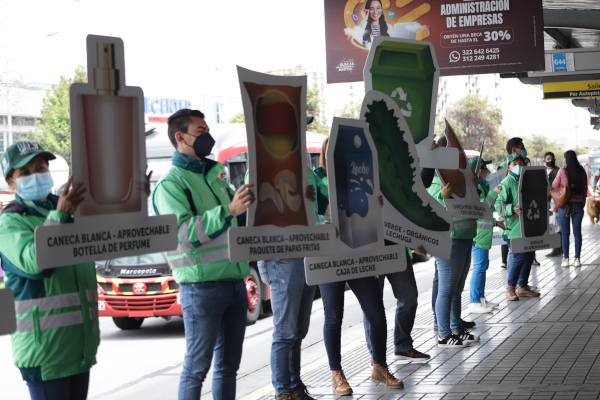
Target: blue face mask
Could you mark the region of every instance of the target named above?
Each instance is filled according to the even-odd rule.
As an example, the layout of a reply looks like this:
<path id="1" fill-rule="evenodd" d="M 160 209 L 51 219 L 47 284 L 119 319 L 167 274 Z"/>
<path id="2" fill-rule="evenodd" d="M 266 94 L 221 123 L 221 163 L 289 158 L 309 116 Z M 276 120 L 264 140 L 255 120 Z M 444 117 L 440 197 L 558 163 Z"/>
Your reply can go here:
<path id="1" fill-rule="evenodd" d="M 519 150 L 522 152 L 520 153 L 523 158 L 527 158 L 527 150 L 525 149 L 521 149 L 523 150 Z"/>
<path id="2" fill-rule="evenodd" d="M 513 169 L 509 171 L 509 174 L 518 180 L 520 176 L 522 168 L 521 165 L 516 165 L 511 168 Z"/>
<path id="3" fill-rule="evenodd" d="M 24 200 L 38 201 L 47 197 L 50 193 L 53 186 L 53 181 L 50 172 L 45 172 L 41 173 L 37 173 L 22 177 L 17 178 L 16 180 L 18 191 L 18 195 Z"/>

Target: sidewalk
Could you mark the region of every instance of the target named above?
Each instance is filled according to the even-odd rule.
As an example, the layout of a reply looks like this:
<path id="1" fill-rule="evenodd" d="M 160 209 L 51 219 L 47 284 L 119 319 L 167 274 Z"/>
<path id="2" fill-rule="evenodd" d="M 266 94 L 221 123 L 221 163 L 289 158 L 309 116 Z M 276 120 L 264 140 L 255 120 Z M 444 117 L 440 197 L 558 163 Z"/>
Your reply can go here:
<path id="1" fill-rule="evenodd" d="M 370 381 L 370 358 L 363 337 L 344 346 L 342 362 L 346 376 L 354 391 L 353 396 L 339 396 L 333 393 L 331 386 L 331 376 L 325 355 L 303 367 L 302 378 L 313 397 L 320 399 L 412 399 L 443 400 L 558 399 L 600 399 L 600 258 L 598 252 L 600 241 L 600 226 L 590 225 L 586 216 L 584 220 L 581 268 L 560 268 L 560 258 L 545 258 L 546 251 L 538 252 L 537 258 L 543 265 L 532 267 L 530 284 L 538 287 L 542 297 L 509 302 L 505 298 L 506 270 L 500 268 L 500 259 L 493 260 L 487 273 L 486 294 L 489 300 L 500 303 L 500 308 L 490 314 L 465 315 L 468 302 L 468 287 L 463 294 L 463 317 L 469 321 L 474 316 L 477 324 L 474 334 L 481 335 L 481 341 L 461 350 L 437 349 L 436 334 L 432 328 L 431 291 L 419 297 L 419 308 L 413 332 L 415 348 L 432 356 L 427 364 L 404 364 L 393 360 L 393 330 L 388 330 L 388 360 L 391 372 L 405 383 L 404 389 L 390 389 Z M 274 392 L 270 385 L 246 395 L 243 399 L 274 399 Z M 575 252 L 571 243 L 571 258 Z M 388 324 L 392 321 L 388 312 Z"/>

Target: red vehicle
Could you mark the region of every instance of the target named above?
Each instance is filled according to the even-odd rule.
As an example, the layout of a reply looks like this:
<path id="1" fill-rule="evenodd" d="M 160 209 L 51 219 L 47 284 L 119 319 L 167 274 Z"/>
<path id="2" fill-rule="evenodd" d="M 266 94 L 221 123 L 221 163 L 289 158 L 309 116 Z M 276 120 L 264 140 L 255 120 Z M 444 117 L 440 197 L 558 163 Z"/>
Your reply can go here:
<path id="1" fill-rule="evenodd" d="M 182 311 L 178 300 L 179 286 L 172 276 L 164 255 L 160 253 L 96 262 L 99 299 L 99 316 L 112 317 L 116 325 L 122 329 L 137 329 L 142 325 L 144 318 L 182 316 Z M 245 124 L 216 124 L 211 126 L 211 134 L 216 142 L 210 157 L 225 165 L 220 177 L 229 183 L 232 188 L 237 188 L 243 183 L 247 168 L 247 145 Z M 171 160 L 174 149 L 168 138 L 165 125 L 147 131 L 146 150 L 148 169 L 153 171 L 151 186 L 152 190 L 165 172 L 171 167 Z M 270 311 L 270 294 L 269 287 L 260 281 L 256 262 L 250 262 L 250 275 L 245 279 L 249 303 L 247 323 L 252 324 L 261 316 Z M 326 136 L 307 132 L 307 164 L 313 169 L 317 167 L 322 144 Z M 153 210 L 150 196 L 148 210 Z"/>
<path id="2" fill-rule="evenodd" d="M 585 170 L 587 174 L 588 179 L 587 186 L 588 187 L 587 196 L 596 200 L 600 200 L 600 193 L 596 190 L 600 189 L 596 175 L 600 167 L 600 150 L 594 150 L 587 154 L 577 156 L 578 160 Z"/>

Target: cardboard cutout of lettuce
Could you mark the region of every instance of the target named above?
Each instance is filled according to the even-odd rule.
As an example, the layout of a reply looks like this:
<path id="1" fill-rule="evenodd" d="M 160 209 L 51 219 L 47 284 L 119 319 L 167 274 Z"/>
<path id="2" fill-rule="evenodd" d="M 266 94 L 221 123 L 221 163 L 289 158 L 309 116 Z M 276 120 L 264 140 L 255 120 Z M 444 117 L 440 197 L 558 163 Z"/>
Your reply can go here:
<path id="1" fill-rule="evenodd" d="M 366 94 L 361 111 L 361 119 L 366 121 L 378 153 L 381 191 L 384 197 L 383 215 L 385 238 L 392 241 L 403 244 L 410 248 L 415 249 L 422 245 L 428 253 L 440 258 L 448 259 L 450 255 L 450 233 L 452 218 L 443 206 L 429 195 L 421 180 L 417 151 L 411 133 L 398 105 L 388 96 L 380 92 L 372 90 Z"/>

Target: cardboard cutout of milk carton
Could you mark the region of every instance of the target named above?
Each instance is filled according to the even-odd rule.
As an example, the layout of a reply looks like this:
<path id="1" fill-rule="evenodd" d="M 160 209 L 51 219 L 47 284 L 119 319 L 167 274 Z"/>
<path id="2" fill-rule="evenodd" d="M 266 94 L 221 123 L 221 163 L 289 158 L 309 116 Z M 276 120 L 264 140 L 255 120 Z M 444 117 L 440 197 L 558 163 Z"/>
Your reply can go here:
<path id="1" fill-rule="evenodd" d="M 17 326 L 15 306 L 14 298 L 14 294 L 12 290 L 8 288 L 0 289 L 0 335 L 10 334 L 16 331 Z"/>
<path id="2" fill-rule="evenodd" d="M 519 206 L 521 210 L 520 220 L 521 238 L 517 239 L 511 239 L 511 251 L 514 253 L 520 253 L 560 247 L 560 234 L 557 233 L 551 234 L 549 227 L 549 212 L 548 197 L 550 194 L 550 186 L 546 172 L 546 166 L 538 166 L 536 167 L 523 167 L 519 181 Z"/>
<path id="3" fill-rule="evenodd" d="M 391 97 L 398 106 L 408 125 L 418 152 L 420 165 L 424 168 L 436 168 L 457 169 L 457 151 L 453 148 L 447 148 L 431 151 L 430 145 L 434 137 L 434 128 L 440 71 L 433 44 L 427 41 L 404 39 L 382 36 L 377 36 L 373 40 L 363 72 L 366 92 L 377 90 Z"/>
<path id="4" fill-rule="evenodd" d="M 335 226 L 339 233 L 336 255 L 323 257 L 306 257 L 305 262 L 306 281 L 309 285 L 346 280 L 403 271 L 406 267 L 406 248 L 402 245 L 384 246 L 383 225 L 381 210 L 379 180 L 379 166 L 376 148 L 372 140 L 366 123 L 352 119 L 334 118 L 326 155 L 330 205 L 332 222 L 329 226 Z"/>
<path id="5" fill-rule="evenodd" d="M 451 251 L 450 233 L 452 224 L 452 217 L 445 208 L 428 193 L 421 179 L 418 154 L 409 127 L 398 105 L 388 96 L 378 91 L 372 90 L 366 94 L 359 118 L 367 123 L 371 137 L 377 150 L 381 189 L 384 199 L 384 204 L 382 209 L 384 234 L 384 238 L 415 250 L 422 245 L 428 253 L 443 259 L 449 259 Z M 448 154 L 437 149 L 433 151 L 443 156 Z"/>
<path id="6" fill-rule="evenodd" d="M 443 184 L 452 183 L 453 193 L 452 198 L 443 199 L 447 209 L 452 216 L 457 219 L 480 219 L 492 221 L 492 214 L 488 205 L 480 202 L 480 198 L 477 190 L 477 186 L 474 182 L 475 176 L 468 165 L 466 155 L 459 140 L 450 124 L 445 120 L 446 127 L 445 132 L 449 147 L 457 148 L 459 152 L 459 168 L 453 170 L 437 168 L 437 174 Z"/>
<path id="7" fill-rule="evenodd" d="M 87 190 L 85 198 L 74 215 L 74 222 L 40 227 L 35 230 L 36 260 L 38 268 L 46 269 L 120 257 L 173 250 L 177 247 L 177 221 L 175 215 L 148 217 L 145 170 L 146 166 L 143 99 L 142 88 L 126 86 L 125 77 L 124 44 L 121 38 L 87 35 L 88 83 L 73 83 L 70 89 L 71 137 L 74 183 L 83 182 Z"/>
<path id="8" fill-rule="evenodd" d="M 229 228 L 229 256 L 232 261 L 248 261 L 282 259 L 331 254 L 335 252 L 335 231 L 332 225 L 315 225 L 315 209 L 305 194 L 309 182 L 305 143 L 306 119 L 306 99 L 307 83 L 306 76 L 296 77 L 267 75 L 238 67 L 238 71 L 247 131 L 249 171 L 249 182 L 255 184 L 254 190 L 256 200 L 247 210 L 247 226 Z"/>

